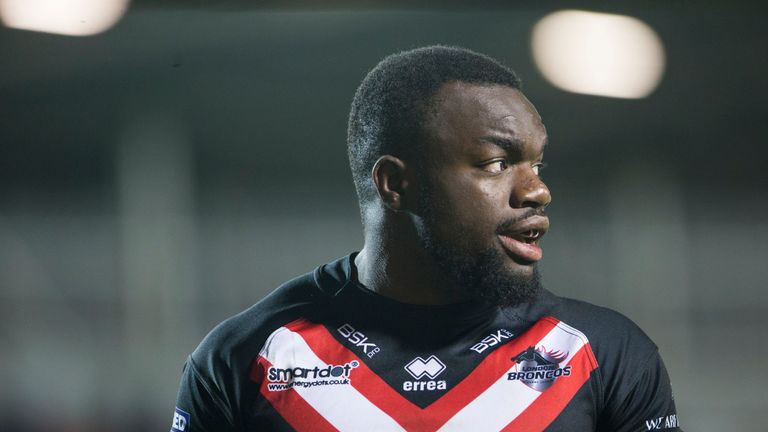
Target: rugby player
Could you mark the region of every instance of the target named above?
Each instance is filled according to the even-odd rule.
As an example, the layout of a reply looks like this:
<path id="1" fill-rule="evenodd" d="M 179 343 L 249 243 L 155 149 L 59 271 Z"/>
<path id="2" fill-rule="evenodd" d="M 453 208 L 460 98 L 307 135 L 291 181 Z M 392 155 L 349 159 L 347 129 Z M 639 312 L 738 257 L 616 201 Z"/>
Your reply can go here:
<path id="1" fill-rule="evenodd" d="M 541 286 L 537 265 L 542 258 L 541 240 L 550 226 L 546 210 L 553 197 L 541 177 L 548 137 L 540 115 L 521 91 L 519 79 L 511 70 L 490 57 L 460 48 L 434 45 L 388 56 L 366 75 L 353 100 L 348 123 L 348 152 L 364 230 L 364 248 L 287 282 L 252 307 L 217 326 L 186 361 L 171 431 L 499 431 L 623 431 L 680 430 L 669 379 L 656 346 L 635 324 L 617 312 L 580 301 L 559 297 Z"/>

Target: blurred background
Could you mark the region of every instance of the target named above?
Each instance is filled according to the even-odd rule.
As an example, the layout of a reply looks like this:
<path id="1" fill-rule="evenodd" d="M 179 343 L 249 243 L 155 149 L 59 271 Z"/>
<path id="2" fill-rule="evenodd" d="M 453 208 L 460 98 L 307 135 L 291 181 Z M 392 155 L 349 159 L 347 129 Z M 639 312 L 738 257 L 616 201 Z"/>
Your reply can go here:
<path id="1" fill-rule="evenodd" d="M 352 95 L 365 73 L 386 54 L 427 44 L 457 44 L 486 53 L 513 67 L 524 80 L 524 91 L 540 111 L 550 136 L 545 177 L 554 197 L 542 271 L 549 290 L 618 309 L 636 321 L 657 342 L 672 377 L 681 422 L 686 431 L 768 431 L 768 402 L 765 395 L 768 317 L 768 202 L 766 195 L 768 66 L 766 14 L 747 5 L 715 0 L 705 5 L 583 1 L 574 13 L 572 2 L 392 2 L 208 1 L 112 0 L 91 1 L 1 0 L 0 31 L 0 431 L 105 431 L 168 430 L 184 358 L 216 323 L 254 303 L 285 280 L 362 247 L 361 228 L 345 150 L 346 119 Z"/>

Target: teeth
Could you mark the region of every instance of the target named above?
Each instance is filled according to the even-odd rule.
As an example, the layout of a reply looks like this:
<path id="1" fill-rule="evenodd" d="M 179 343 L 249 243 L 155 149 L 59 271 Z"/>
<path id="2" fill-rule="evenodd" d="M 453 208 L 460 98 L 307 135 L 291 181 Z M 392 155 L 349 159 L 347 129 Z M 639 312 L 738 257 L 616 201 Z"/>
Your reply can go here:
<path id="1" fill-rule="evenodd" d="M 527 231 L 520 233 L 517 238 L 521 241 L 528 243 L 535 243 L 542 233 L 540 230 L 532 229 Z"/>

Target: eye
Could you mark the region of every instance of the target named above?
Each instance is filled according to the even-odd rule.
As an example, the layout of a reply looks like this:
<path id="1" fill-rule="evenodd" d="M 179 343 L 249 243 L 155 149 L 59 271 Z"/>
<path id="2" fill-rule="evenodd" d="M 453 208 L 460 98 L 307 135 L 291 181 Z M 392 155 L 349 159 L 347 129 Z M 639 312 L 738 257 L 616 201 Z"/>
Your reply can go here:
<path id="1" fill-rule="evenodd" d="M 543 162 L 538 162 L 540 163 L 537 163 L 532 166 L 534 173 L 538 176 L 540 176 L 543 169 L 546 168 L 547 164 Z"/>
<path id="2" fill-rule="evenodd" d="M 504 160 L 496 160 L 484 165 L 483 164 L 483 169 L 489 172 L 494 174 L 499 173 L 507 169 L 507 162 Z"/>

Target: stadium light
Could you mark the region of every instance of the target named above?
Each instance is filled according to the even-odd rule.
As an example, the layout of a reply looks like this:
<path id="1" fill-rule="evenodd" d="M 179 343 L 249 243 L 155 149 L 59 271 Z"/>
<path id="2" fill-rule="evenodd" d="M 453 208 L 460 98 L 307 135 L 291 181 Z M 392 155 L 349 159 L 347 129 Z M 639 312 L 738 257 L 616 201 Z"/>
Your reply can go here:
<path id="1" fill-rule="evenodd" d="M 110 28 L 120 19 L 127 9 L 129 0 L 0 0 L 0 19 L 6 27 L 73 36 L 84 36 L 98 34 Z"/>
<path id="2" fill-rule="evenodd" d="M 635 18 L 620 15 L 571 10 L 556 12 L 546 16 L 535 24 L 532 34 L 532 50 L 535 63 L 546 79 L 559 88 L 576 93 L 631 99 L 646 97 L 653 92 L 661 80 L 665 65 L 665 53 L 661 39 L 647 24 Z"/>

